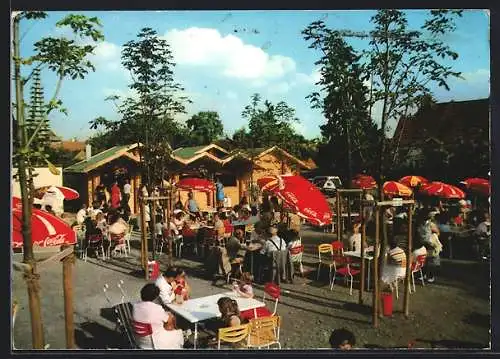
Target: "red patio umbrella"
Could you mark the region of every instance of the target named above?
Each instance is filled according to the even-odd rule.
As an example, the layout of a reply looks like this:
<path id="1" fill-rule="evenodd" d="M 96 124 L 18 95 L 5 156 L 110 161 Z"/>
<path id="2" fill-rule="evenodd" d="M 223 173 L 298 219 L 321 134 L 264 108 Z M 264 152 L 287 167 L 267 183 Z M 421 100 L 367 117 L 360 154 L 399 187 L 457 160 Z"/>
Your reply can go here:
<path id="1" fill-rule="evenodd" d="M 410 197 L 413 193 L 412 189 L 405 185 L 401 183 L 394 181 L 388 181 L 384 183 L 383 188 L 384 194 L 388 195 L 406 197 Z"/>
<path id="2" fill-rule="evenodd" d="M 64 196 L 64 199 L 69 200 L 79 199 L 79 193 L 75 190 L 71 188 L 62 186 L 57 186 L 49 185 L 51 186 L 46 186 L 40 187 L 35 189 L 35 197 L 41 199 L 48 192 L 58 192 Z"/>
<path id="3" fill-rule="evenodd" d="M 185 190 L 192 190 L 206 192 L 211 192 L 215 190 L 215 186 L 213 182 L 209 180 L 200 178 L 186 178 L 182 179 L 177 183 L 175 185 L 177 188 Z"/>
<path id="4" fill-rule="evenodd" d="M 297 175 L 282 175 L 277 177 L 279 182 L 279 186 L 276 192 L 279 197 L 300 216 L 315 225 L 321 226 L 331 224 L 333 214 L 325 197 L 320 190 L 306 179 Z"/>
<path id="5" fill-rule="evenodd" d="M 424 184 L 429 183 L 429 180 L 421 176 L 410 175 L 408 176 L 402 177 L 399 181 L 399 183 L 401 183 L 406 186 L 412 188 L 414 188 L 421 184 L 423 185 Z"/>
<path id="6" fill-rule="evenodd" d="M 372 176 L 362 174 L 358 174 L 353 178 L 351 182 L 353 187 L 355 188 L 364 189 L 373 189 L 377 187 L 377 184 L 375 180 Z"/>
<path id="7" fill-rule="evenodd" d="M 466 188 L 471 191 L 482 195 L 489 196 L 491 192 L 491 185 L 489 180 L 482 178 L 468 178 L 461 182 L 460 182 Z"/>
<path id="8" fill-rule="evenodd" d="M 455 186 L 441 182 L 435 181 L 424 185 L 420 188 L 422 193 L 430 196 L 437 196 L 442 198 L 451 199 L 461 199 L 465 198 L 465 194 L 462 190 Z"/>
<path id="9" fill-rule="evenodd" d="M 47 212 L 33 208 L 32 213 L 31 226 L 32 224 L 32 237 L 33 245 L 42 247 L 57 246 L 65 244 L 73 245 L 76 244 L 76 235 L 72 228 L 65 222 L 61 219 Z M 23 246 L 22 225 L 22 208 L 21 199 L 14 197 L 13 200 L 12 223 L 12 246 L 15 248 L 20 248 Z"/>
<path id="10" fill-rule="evenodd" d="M 272 190 L 277 188 L 278 184 L 278 178 L 275 176 L 267 176 L 260 178 L 257 180 L 257 184 L 262 191 L 272 191 Z"/>

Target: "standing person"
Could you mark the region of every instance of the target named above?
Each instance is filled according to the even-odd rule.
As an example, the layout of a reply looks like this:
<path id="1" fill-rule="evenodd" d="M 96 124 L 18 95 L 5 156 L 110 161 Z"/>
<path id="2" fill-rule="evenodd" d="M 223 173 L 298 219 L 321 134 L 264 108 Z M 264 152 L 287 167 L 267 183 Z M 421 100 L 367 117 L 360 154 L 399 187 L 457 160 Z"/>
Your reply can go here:
<path id="1" fill-rule="evenodd" d="M 217 207 L 223 207 L 224 205 L 224 197 L 225 199 L 224 191 L 224 187 L 219 177 L 217 177 L 215 185 L 216 187 L 216 193 Z"/>
<path id="2" fill-rule="evenodd" d="M 115 180 L 111 188 L 111 208 L 116 209 L 119 207 L 120 207 L 121 199 L 121 193 L 120 189 L 116 180 Z"/>
<path id="3" fill-rule="evenodd" d="M 134 321 L 141 323 L 146 323 L 151 325 L 153 333 L 152 334 L 154 344 L 153 348 L 151 339 L 143 336 L 136 336 L 136 340 L 140 348 L 143 349 L 182 349 L 184 344 L 184 336 L 182 330 L 175 329 L 174 319 L 173 315 L 165 311 L 163 307 L 153 302 L 160 296 L 160 290 L 154 283 L 147 283 L 141 290 L 141 301 L 137 303 L 133 304 L 133 308 L 132 312 Z M 190 334 L 185 332 L 185 335 Z"/>
<path id="4" fill-rule="evenodd" d="M 126 208 L 129 206 L 129 202 L 131 194 L 131 186 L 130 181 L 127 177 L 123 186 L 123 207 Z"/>
<path id="5" fill-rule="evenodd" d="M 98 184 L 95 190 L 96 192 L 95 200 L 101 205 L 104 203 L 102 202 L 106 202 L 106 195 L 105 191 L 106 191 L 104 184 L 102 182 Z"/>
<path id="6" fill-rule="evenodd" d="M 194 196 L 193 192 L 189 192 L 188 195 L 188 199 L 185 204 L 184 209 L 191 214 L 196 215 L 194 216 L 199 217 L 200 216 L 198 203 L 196 201 L 194 198 Z"/>

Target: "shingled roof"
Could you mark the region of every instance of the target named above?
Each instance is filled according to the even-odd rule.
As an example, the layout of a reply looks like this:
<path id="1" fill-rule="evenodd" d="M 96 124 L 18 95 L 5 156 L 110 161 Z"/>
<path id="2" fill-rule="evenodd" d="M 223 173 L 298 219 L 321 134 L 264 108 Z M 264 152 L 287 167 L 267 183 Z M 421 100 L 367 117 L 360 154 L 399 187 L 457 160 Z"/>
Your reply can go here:
<path id="1" fill-rule="evenodd" d="M 433 138 L 441 142 L 445 145 L 453 144 L 461 136 L 466 136 L 469 138 L 480 135 L 481 132 L 489 134 L 489 99 L 474 100 L 433 104 L 417 113 L 414 118 L 405 120 L 400 118 L 393 139 L 399 142 L 399 147 L 406 147 L 421 143 L 429 138 Z"/>
<path id="2" fill-rule="evenodd" d="M 137 143 L 132 145 L 127 145 L 115 146 L 111 148 L 101 152 L 93 156 L 88 160 L 84 160 L 76 163 L 64 169 L 64 172 L 81 173 L 86 173 L 121 156 L 125 154 L 131 150 L 137 147 Z M 133 160 L 133 155 L 129 157 Z"/>

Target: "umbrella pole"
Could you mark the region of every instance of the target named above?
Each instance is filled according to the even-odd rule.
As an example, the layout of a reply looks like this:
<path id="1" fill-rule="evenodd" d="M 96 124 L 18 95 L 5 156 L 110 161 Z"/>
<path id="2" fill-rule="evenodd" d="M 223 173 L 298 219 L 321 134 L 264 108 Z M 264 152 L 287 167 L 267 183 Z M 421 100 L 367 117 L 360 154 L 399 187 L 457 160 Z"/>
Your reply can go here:
<path id="1" fill-rule="evenodd" d="M 145 210 L 146 205 L 144 199 L 141 199 L 141 214 L 140 212 L 141 218 L 141 260 L 142 266 L 145 272 L 145 279 L 148 280 L 149 278 L 148 266 L 147 259 L 148 261 L 147 254 L 147 244 L 146 231 Z"/>
<path id="2" fill-rule="evenodd" d="M 379 309 L 378 307 L 380 295 L 379 292 L 379 251 L 380 233 L 379 229 L 380 225 L 380 208 L 377 206 L 375 209 L 376 235 L 375 233 L 374 261 L 374 289 L 372 299 L 372 317 L 373 325 L 376 329 L 379 325 L 378 314 Z"/>
<path id="3" fill-rule="evenodd" d="M 407 250 L 406 273 L 405 283 L 404 306 L 404 313 L 406 318 L 410 317 L 409 316 L 410 292 L 411 266 L 412 242 L 412 235 L 413 205 L 409 205 L 408 222 L 408 246 Z"/>
<path id="4" fill-rule="evenodd" d="M 336 195 L 337 213 L 337 240 L 341 241 L 341 218 L 342 214 L 341 211 L 340 194 L 338 190 L 337 189 Z"/>
<path id="5" fill-rule="evenodd" d="M 152 215 L 151 217 L 153 237 L 152 238 L 152 256 L 153 262 L 156 258 L 156 209 L 156 199 L 155 199 L 151 202 L 153 202 L 152 211 Z M 150 227 L 149 232 L 151 232 L 151 228 Z"/>
<path id="6" fill-rule="evenodd" d="M 74 325 L 73 290 L 73 268 L 75 261 L 75 257 L 74 252 L 65 257 L 62 261 L 63 271 L 63 282 L 64 300 L 65 322 L 66 348 L 69 349 L 74 349 L 75 347 Z M 61 246 L 61 251 L 69 247 L 67 246 Z"/>
<path id="7" fill-rule="evenodd" d="M 361 236 L 361 245 L 360 252 L 361 250 L 360 277 L 360 285 L 358 302 L 359 304 L 363 304 L 363 296 L 365 281 L 365 250 L 364 245 L 366 238 L 366 220 L 364 216 L 363 212 L 362 210 L 360 214 L 362 219 Z"/>

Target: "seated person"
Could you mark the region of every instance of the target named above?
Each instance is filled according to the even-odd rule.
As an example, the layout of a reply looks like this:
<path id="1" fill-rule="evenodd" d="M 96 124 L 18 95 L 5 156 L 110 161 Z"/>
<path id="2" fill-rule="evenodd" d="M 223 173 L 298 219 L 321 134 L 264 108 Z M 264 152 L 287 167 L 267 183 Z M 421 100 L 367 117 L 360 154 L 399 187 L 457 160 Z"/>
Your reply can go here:
<path id="1" fill-rule="evenodd" d="M 406 255 L 403 249 L 398 246 L 397 238 L 393 237 L 390 241 L 389 245 L 389 249 L 386 254 L 386 258 L 383 264 L 382 268 L 381 279 L 384 284 L 391 286 L 397 280 L 405 277 L 406 271 Z"/>
<path id="2" fill-rule="evenodd" d="M 226 244 L 227 256 L 228 254 L 230 260 L 234 260 L 238 255 L 238 253 L 241 249 L 245 248 L 244 243 L 244 231 L 239 228 L 235 230 L 234 235 L 228 239 Z"/>
<path id="3" fill-rule="evenodd" d="M 189 284 L 187 283 L 186 278 L 186 272 L 182 269 L 177 267 L 176 272 L 176 276 L 175 281 L 177 285 L 183 288 L 182 293 L 184 300 L 188 300 L 191 292 L 191 288 Z"/>
<path id="4" fill-rule="evenodd" d="M 176 280 L 177 274 L 178 274 L 174 268 L 169 267 L 163 274 L 156 279 L 155 284 L 159 289 L 160 291 L 158 299 L 163 306 L 172 303 L 175 298 L 174 290 L 177 286 Z"/>
<path id="5" fill-rule="evenodd" d="M 185 222 L 185 218 L 183 210 L 177 209 L 173 211 L 173 222 L 179 231 L 180 230 L 184 227 Z"/>
<path id="6" fill-rule="evenodd" d="M 254 296 L 252 284 L 253 279 L 253 275 L 252 274 L 248 272 L 244 272 L 241 276 L 241 277 L 238 284 L 236 281 L 233 285 L 233 289 L 239 296 L 247 298 L 253 298 Z"/>
<path id="7" fill-rule="evenodd" d="M 219 213 L 215 213 L 214 216 L 214 229 L 216 233 L 217 239 L 219 241 L 223 239 L 226 231 L 224 223 L 220 217 Z"/>
<path id="8" fill-rule="evenodd" d="M 115 250 L 124 246 L 125 246 L 125 241 L 124 237 L 128 231 L 128 224 L 121 219 L 121 217 L 116 213 L 111 213 L 108 215 L 109 219 L 109 223 L 108 232 L 110 236 L 111 241 L 110 246 Z"/>
<path id="9" fill-rule="evenodd" d="M 189 192 L 188 195 L 188 199 L 185 204 L 184 209 L 187 212 L 197 217 L 201 216 L 200 215 L 199 206 L 197 202 L 194 198 L 194 196 L 193 192 Z"/>
<path id="10" fill-rule="evenodd" d="M 351 350 L 355 346 L 356 342 L 354 334 L 350 331 L 344 328 L 337 329 L 332 332 L 329 341 L 332 349 Z"/>
<path id="11" fill-rule="evenodd" d="M 361 252 L 361 244 L 362 236 L 360 232 L 361 227 L 361 223 L 357 222 L 358 223 L 354 223 L 352 228 L 353 232 L 349 239 L 349 242 L 350 250 L 358 252 Z M 368 247 L 366 242 L 365 240 L 364 246 L 365 250 Z"/>
<path id="12" fill-rule="evenodd" d="M 160 293 L 160 289 L 153 283 L 148 283 L 141 289 L 141 301 L 133 304 L 133 320 L 140 323 L 150 324 L 152 328 L 153 334 L 154 349 L 182 349 L 184 344 L 184 336 L 182 330 L 175 329 L 174 318 L 171 314 L 166 312 L 162 307 L 154 302 L 158 297 Z M 151 338 L 136 336 L 136 341 L 141 349 L 153 349 Z"/>

